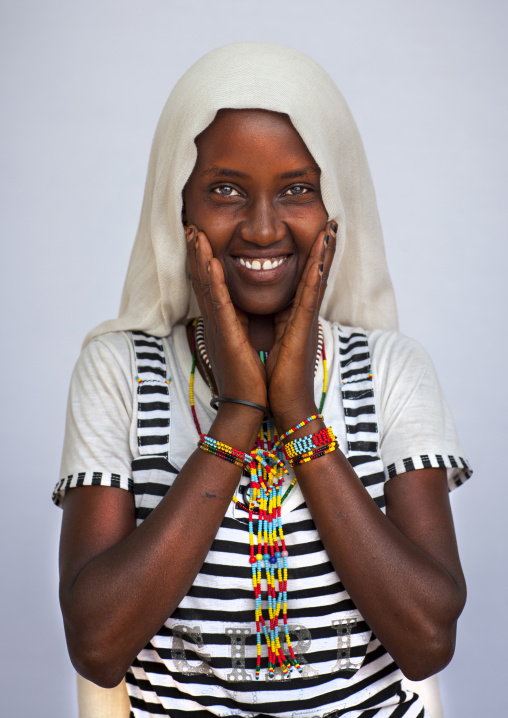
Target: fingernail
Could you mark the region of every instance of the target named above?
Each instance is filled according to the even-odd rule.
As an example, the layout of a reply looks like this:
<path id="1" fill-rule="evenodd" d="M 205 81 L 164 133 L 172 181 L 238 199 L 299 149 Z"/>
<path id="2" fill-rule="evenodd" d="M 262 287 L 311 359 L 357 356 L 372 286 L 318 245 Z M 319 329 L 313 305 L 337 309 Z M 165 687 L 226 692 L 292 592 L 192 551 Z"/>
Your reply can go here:
<path id="1" fill-rule="evenodd" d="M 330 226 L 330 229 L 333 233 L 335 237 L 338 227 L 338 225 L 334 222 L 332 222 Z"/>
<path id="2" fill-rule="evenodd" d="M 207 264 L 207 271 L 210 272 L 211 261 L 210 263 L 210 260 Z"/>
<path id="3" fill-rule="evenodd" d="M 320 265 L 319 263 L 319 271 L 321 275 L 323 274 L 324 266 L 322 262 Z"/>
<path id="4" fill-rule="evenodd" d="M 186 230 L 187 240 L 189 241 L 192 239 L 194 232 L 195 231 L 193 227 L 188 227 Z"/>
<path id="5" fill-rule="evenodd" d="M 328 246 L 329 242 L 329 235 L 327 235 L 329 234 L 325 235 L 324 242 L 325 240 L 325 245 Z"/>

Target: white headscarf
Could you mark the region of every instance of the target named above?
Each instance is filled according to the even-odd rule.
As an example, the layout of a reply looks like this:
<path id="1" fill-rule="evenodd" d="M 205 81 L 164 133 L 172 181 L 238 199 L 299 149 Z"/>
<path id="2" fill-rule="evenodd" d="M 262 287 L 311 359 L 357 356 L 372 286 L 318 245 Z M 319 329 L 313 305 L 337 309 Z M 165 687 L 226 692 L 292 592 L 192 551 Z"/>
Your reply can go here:
<path id="1" fill-rule="evenodd" d="M 176 323 L 199 313 L 191 288 L 186 260 L 186 240 L 181 220 L 182 190 L 193 169 L 198 154 L 194 140 L 212 121 L 219 109 L 264 109 L 287 114 L 320 168 L 322 198 L 330 219 L 338 223 L 337 248 L 320 314 L 327 319 L 365 328 L 397 329 L 397 314 L 392 285 L 388 272 L 374 190 L 361 139 L 348 107 L 333 81 L 316 62 L 299 51 L 275 44 L 249 42 L 228 45 L 210 52 L 193 65 L 176 84 L 164 108 L 156 130 L 151 152 L 140 221 L 125 282 L 118 319 L 105 321 L 89 333 L 84 343 L 105 332 L 137 329 L 156 336 L 166 336 Z"/>

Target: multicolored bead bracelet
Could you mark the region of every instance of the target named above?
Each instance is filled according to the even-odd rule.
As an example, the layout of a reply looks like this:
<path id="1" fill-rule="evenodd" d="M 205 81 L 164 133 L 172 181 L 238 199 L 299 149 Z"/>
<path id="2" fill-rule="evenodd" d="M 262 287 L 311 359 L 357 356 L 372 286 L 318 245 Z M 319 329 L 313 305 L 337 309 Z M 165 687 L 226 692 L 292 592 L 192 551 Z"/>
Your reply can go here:
<path id="1" fill-rule="evenodd" d="M 292 428 L 288 430 L 279 436 L 279 441 L 281 442 L 293 433 L 314 420 L 318 419 L 323 420 L 323 416 L 320 412 L 319 414 L 309 416 L 301 422 Z"/>
<path id="2" fill-rule="evenodd" d="M 303 437 L 297 438 L 287 443 L 283 447 L 284 453 L 287 459 L 290 460 L 306 452 L 312 451 L 321 446 L 326 445 L 336 440 L 331 427 L 330 427 L 319 430 L 318 432 Z"/>
<path id="3" fill-rule="evenodd" d="M 242 469 L 246 463 L 250 464 L 250 456 L 208 436 L 201 434 L 200 439 L 197 446 L 204 451 L 236 465 Z"/>
<path id="4" fill-rule="evenodd" d="M 333 441 L 329 444 L 322 446 L 311 452 L 306 453 L 298 456 L 290 460 L 289 464 L 293 467 L 303 464 L 332 452 L 336 450 L 339 446 L 338 442 Z"/>

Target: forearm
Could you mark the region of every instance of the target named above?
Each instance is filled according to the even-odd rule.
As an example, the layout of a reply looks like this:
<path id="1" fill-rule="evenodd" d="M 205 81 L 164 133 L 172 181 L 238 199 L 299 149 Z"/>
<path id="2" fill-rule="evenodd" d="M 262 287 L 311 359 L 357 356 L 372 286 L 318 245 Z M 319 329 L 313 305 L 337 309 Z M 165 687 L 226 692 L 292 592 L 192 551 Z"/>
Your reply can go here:
<path id="1" fill-rule="evenodd" d="M 453 656 L 456 621 L 464 605 L 466 591 L 461 576 L 454 578 L 446 568 L 404 534 L 388 516 L 384 515 L 370 497 L 341 451 L 336 451 L 297 468 L 299 484 L 331 562 L 354 602 L 373 631 L 408 677 L 418 680 L 443 668 Z"/>
<path id="2" fill-rule="evenodd" d="M 92 680 L 103 685 L 113 685 L 120 680 L 138 652 L 143 648 L 175 609 L 188 591 L 204 560 L 217 532 L 239 480 L 241 469 L 197 449 L 189 459 L 162 500 L 141 525 L 118 542 L 93 557 L 74 574 L 64 570 L 61 582 L 61 601 L 70 655 L 79 671 Z M 226 407 L 221 409 L 209 433 L 214 437 L 245 451 L 250 451 L 257 435 L 260 419 L 259 412 L 250 409 Z"/>

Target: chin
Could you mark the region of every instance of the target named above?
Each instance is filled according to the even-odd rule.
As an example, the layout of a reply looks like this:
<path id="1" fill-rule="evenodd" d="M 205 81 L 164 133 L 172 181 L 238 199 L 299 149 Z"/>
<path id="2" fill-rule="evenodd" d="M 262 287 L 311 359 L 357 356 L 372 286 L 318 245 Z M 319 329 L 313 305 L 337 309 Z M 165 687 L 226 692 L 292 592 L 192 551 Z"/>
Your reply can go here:
<path id="1" fill-rule="evenodd" d="M 282 297 L 279 299 L 271 298 L 270 300 L 260 301 L 259 297 L 257 301 L 254 301 L 250 298 L 233 295 L 233 292 L 230 296 L 235 307 L 250 315 L 256 315 L 263 316 L 274 315 L 292 305 L 294 298 L 294 294 L 288 297 Z"/>
<path id="2" fill-rule="evenodd" d="M 234 306 L 246 313 L 246 314 L 256 316 L 273 316 L 286 308 L 286 307 L 291 306 L 292 301 L 281 304 L 260 305 L 256 303 L 238 302 L 233 301 Z"/>

